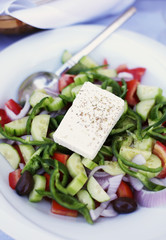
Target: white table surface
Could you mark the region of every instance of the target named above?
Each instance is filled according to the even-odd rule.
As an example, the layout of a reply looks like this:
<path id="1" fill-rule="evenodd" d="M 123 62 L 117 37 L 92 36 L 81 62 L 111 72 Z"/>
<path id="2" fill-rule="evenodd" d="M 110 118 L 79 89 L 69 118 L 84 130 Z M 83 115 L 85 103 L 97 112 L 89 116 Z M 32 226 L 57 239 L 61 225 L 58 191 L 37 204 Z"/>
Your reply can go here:
<path id="1" fill-rule="evenodd" d="M 166 0 L 136 0 L 135 5 L 137 9 L 137 13 L 127 22 L 121 28 L 133 31 L 142 34 L 158 41 L 166 45 Z M 24 239 L 22 239 L 21 234 L 21 229 L 23 228 L 22 221 L 22 216 L 9 205 L 6 201 L 0 193 L 0 240 L 9 240 L 14 239 L 21 240 L 29 240 L 29 234 L 34 235 L 31 234 L 38 232 L 38 239 L 43 240 L 48 239 L 46 240 L 52 239 L 50 236 L 40 229 L 32 224 L 27 220 L 23 221 L 25 225 L 25 221 L 29 229 L 29 233 L 25 234 Z M 0 34 L 0 52 L 11 44 L 16 42 L 21 39 L 25 38 L 28 35 L 14 36 L 8 35 L 4 35 Z M 96 24 L 107 25 L 113 21 L 115 17 L 105 16 L 104 18 L 94 20 L 85 24 Z M 163 18 L 165 13 L 165 19 Z M 8 235 L 4 234 L 8 232 Z M 8 209 L 8 211 L 5 210 Z"/>

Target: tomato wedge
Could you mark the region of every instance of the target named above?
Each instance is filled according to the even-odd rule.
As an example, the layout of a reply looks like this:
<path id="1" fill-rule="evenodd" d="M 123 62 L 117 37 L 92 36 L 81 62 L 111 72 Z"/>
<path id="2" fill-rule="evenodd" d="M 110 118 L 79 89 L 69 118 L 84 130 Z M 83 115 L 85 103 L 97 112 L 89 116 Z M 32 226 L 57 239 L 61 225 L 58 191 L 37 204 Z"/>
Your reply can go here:
<path id="1" fill-rule="evenodd" d="M 66 162 L 69 157 L 69 155 L 58 152 L 55 152 L 53 155 L 53 159 L 55 159 L 64 164 L 65 166 L 66 164 Z"/>
<path id="2" fill-rule="evenodd" d="M 9 99 L 11 100 L 7 100 L 9 101 L 5 103 L 6 106 L 17 115 L 19 114 L 22 108 L 21 106 L 12 99 Z"/>
<path id="3" fill-rule="evenodd" d="M 75 75 L 65 74 L 63 74 L 59 80 L 58 85 L 58 86 L 60 93 L 63 89 L 64 88 L 68 86 L 70 84 L 74 82 L 74 79 Z"/>
<path id="4" fill-rule="evenodd" d="M 117 191 L 118 198 L 119 197 L 124 197 L 133 198 L 133 193 L 131 189 L 128 184 L 123 181 L 122 180 Z"/>
<path id="5" fill-rule="evenodd" d="M 9 182 L 9 186 L 13 189 L 15 189 L 17 183 L 21 176 L 21 171 L 23 170 L 19 169 L 17 169 L 14 171 L 9 173 L 9 177 L 8 178 Z"/>
<path id="6" fill-rule="evenodd" d="M 44 175 L 46 179 L 46 186 L 45 190 L 48 191 L 50 190 L 49 185 L 50 179 L 50 175 L 48 173 L 44 173 Z"/>
<path id="7" fill-rule="evenodd" d="M 17 144 L 13 144 L 13 146 L 17 151 L 20 157 L 20 162 L 24 164 L 25 164 L 24 158 L 22 154 L 18 145 Z"/>
<path id="8" fill-rule="evenodd" d="M 11 121 L 7 115 L 4 109 L 0 109 L 0 123 L 2 127 L 6 124 L 10 122 Z"/>
<path id="9" fill-rule="evenodd" d="M 139 102 L 138 98 L 136 94 L 137 87 L 139 83 L 139 81 L 135 79 L 125 82 L 127 83 L 127 89 L 126 98 L 125 98 L 130 106 L 134 106 Z"/>
<path id="10" fill-rule="evenodd" d="M 166 146 L 161 143 L 162 142 L 157 141 L 156 142 L 153 148 L 153 154 L 154 154 L 159 157 L 162 163 L 162 167 L 163 167 L 162 171 L 156 176 L 159 178 L 165 178 L 166 176 Z"/>
<path id="11" fill-rule="evenodd" d="M 68 209 L 64 207 L 59 204 L 54 200 L 52 200 L 51 212 L 55 214 L 64 215 L 66 216 L 77 217 L 78 214 L 79 213 L 75 210 Z"/>
<path id="12" fill-rule="evenodd" d="M 146 68 L 139 67 L 139 68 L 128 69 L 126 65 L 121 65 L 116 69 L 117 73 L 124 72 L 125 72 L 129 73 L 133 75 L 133 79 L 135 79 L 140 82 L 142 78 L 142 77 L 145 73 L 146 72 Z"/>

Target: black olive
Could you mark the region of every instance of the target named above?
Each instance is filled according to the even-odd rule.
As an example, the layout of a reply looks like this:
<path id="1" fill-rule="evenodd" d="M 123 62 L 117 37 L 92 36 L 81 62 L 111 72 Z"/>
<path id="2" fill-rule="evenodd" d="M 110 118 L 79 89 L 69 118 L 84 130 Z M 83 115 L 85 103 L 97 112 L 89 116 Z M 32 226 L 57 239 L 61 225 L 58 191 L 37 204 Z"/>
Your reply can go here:
<path id="1" fill-rule="evenodd" d="M 136 210 L 137 208 L 137 204 L 135 200 L 131 198 L 125 197 L 120 197 L 116 199 L 111 203 L 113 203 L 113 207 L 116 212 L 121 213 L 130 213 Z"/>
<path id="2" fill-rule="evenodd" d="M 34 186 L 34 180 L 32 175 L 29 171 L 25 171 L 22 175 L 17 183 L 15 190 L 16 190 L 17 194 L 21 196 L 26 195 L 28 195 L 32 190 Z"/>

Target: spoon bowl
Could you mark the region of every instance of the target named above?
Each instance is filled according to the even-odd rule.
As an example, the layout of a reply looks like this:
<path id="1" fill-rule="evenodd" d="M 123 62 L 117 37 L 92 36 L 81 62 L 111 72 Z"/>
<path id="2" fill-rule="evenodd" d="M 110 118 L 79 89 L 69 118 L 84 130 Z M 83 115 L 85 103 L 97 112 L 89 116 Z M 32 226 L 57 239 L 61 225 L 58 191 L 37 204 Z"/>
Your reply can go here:
<path id="1" fill-rule="evenodd" d="M 55 73 L 49 72 L 44 72 L 40 71 L 42 72 L 37 72 L 32 74 L 26 78 L 20 86 L 19 88 L 18 95 L 18 100 L 20 103 L 25 102 L 26 96 L 26 95 L 30 96 L 34 90 L 39 89 L 46 89 L 47 91 L 47 87 L 52 93 L 54 93 L 53 89 L 57 89 L 58 80 L 59 78 Z M 51 85 L 57 85 L 53 87 L 52 88 L 52 92 L 50 86 Z"/>

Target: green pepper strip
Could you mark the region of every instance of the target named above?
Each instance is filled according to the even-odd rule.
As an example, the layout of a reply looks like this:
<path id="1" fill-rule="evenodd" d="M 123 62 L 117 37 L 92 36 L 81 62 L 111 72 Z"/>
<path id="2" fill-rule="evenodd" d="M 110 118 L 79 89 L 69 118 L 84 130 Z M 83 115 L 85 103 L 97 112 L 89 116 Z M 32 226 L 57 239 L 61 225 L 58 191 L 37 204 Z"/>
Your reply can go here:
<path id="1" fill-rule="evenodd" d="M 144 165 L 139 165 L 130 161 L 127 160 L 118 153 L 117 149 L 117 145 L 118 141 L 114 140 L 112 144 L 112 149 L 113 153 L 117 159 L 120 159 L 123 163 L 124 164 L 130 167 L 131 167 L 141 170 L 154 173 L 159 172 L 162 170 L 162 167 L 154 168 L 150 168 Z"/>
<path id="2" fill-rule="evenodd" d="M 142 133 L 146 133 L 150 130 L 151 130 L 156 127 L 160 125 L 164 122 L 166 121 L 166 112 L 164 112 L 164 113 L 160 119 L 158 121 L 151 125 L 145 128 L 142 132 Z"/>
<path id="3" fill-rule="evenodd" d="M 35 105 L 27 121 L 26 127 L 27 131 L 27 134 L 30 134 L 31 127 L 31 123 L 34 118 L 38 112 L 43 106 L 43 103 L 46 102 L 44 101 L 50 97 L 46 97 L 44 98 L 40 101 L 40 102 Z"/>
<path id="4" fill-rule="evenodd" d="M 68 102 L 73 102 L 74 98 L 75 97 L 68 97 L 62 94 L 57 95 L 63 100 L 65 106 Z"/>
<path id="5" fill-rule="evenodd" d="M 68 171 L 66 167 L 63 163 L 60 162 L 55 159 L 42 159 L 42 163 L 44 163 L 48 165 L 49 166 L 54 167 L 52 168 L 57 168 L 57 165 L 55 164 L 57 161 L 58 165 L 58 169 L 61 170 L 59 171 L 63 173 L 63 178 L 61 182 L 62 186 L 65 186 L 68 182 L 69 175 Z"/>
<path id="6" fill-rule="evenodd" d="M 119 165 L 124 172 L 131 176 L 136 178 L 140 180 L 146 188 L 152 191 L 159 191 L 165 189 L 166 187 L 161 185 L 158 185 L 152 182 L 144 175 L 138 172 L 135 172 L 126 167 L 125 164 L 123 164 L 122 160 L 118 158 L 118 161 Z"/>
<path id="7" fill-rule="evenodd" d="M 118 97 L 121 97 L 123 100 L 125 98 L 127 91 L 127 85 L 125 80 L 123 79 L 121 80 L 122 84 L 121 88 L 122 92 L 121 95 Z"/>
<path id="8" fill-rule="evenodd" d="M 147 136 L 148 135 L 151 137 L 164 143 L 166 143 L 166 135 L 163 135 L 157 132 L 150 130 L 147 132 Z"/>
<path id="9" fill-rule="evenodd" d="M 41 146 L 43 147 L 41 147 L 32 155 L 30 159 L 27 163 L 23 169 L 21 173 L 22 173 L 27 170 L 28 171 L 33 175 L 34 175 L 36 171 L 40 168 L 41 164 L 40 159 L 40 155 L 44 149 L 46 147 Z"/>
<path id="10" fill-rule="evenodd" d="M 50 118 L 49 129 L 52 129 L 50 130 L 54 131 L 58 128 L 58 124 L 55 118 Z"/>
<path id="11" fill-rule="evenodd" d="M 99 161 L 99 165 L 104 165 L 104 160 L 105 160 L 103 155 L 100 151 L 98 154 L 98 155 L 100 159 Z"/>
<path id="12" fill-rule="evenodd" d="M 122 95 L 121 94 L 121 88 L 119 84 L 114 80 L 106 76 L 96 73 L 92 73 L 94 79 L 96 79 L 102 82 L 103 82 L 102 87 L 104 89 L 106 89 L 107 86 L 112 86 L 113 88 L 113 93 L 118 96 Z"/>
<path id="13" fill-rule="evenodd" d="M 90 216 L 89 211 L 85 205 L 86 204 L 84 204 L 80 202 L 75 198 L 69 195 L 63 194 L 65 193 L 60 193 L 55 187 L 55 181 L 56 173 L 57 173 L 55 169 L 51 176 L 50 181 L 50 189 L 53 199 L 62 206 L 67 208 L 70 209 L 79 211 L 85 218 L 86 219 L 88 223 L 92 224 L 93 222 Z"/>
<path id="14" fill-rule="evenodd" d="M 41 141 L 33 140 L 34 141 L 29 140 L 28 136 L 27 139 L 19 138 L 21 137 L 12 136 L 8 135 L 3 129 L 1 125 L 0 126 L 0 133 L 7 139 L 20 142 L 21 143 L 28 145 L 34 145 L 38 146 L 47 145 L 53 144 L 53 140 L 52 140 L 48 138 L 42 138 L 45 140 Z"/>
<path id="15" fill-rule="evenodd" d="M 153 128 L 153 131 L 159 133 L 166 133 L 166 127 L 156 127 L 158 128 Z"/>
<path id="16" fill-rule="evenodd" d="M 138 140 L 142 140 L 142 133 L 141 135 L 142 127 L 142 121 L 140 116 L 130 108 L 128 108 L 128 111 L 127 111 L 129 115 L 135 118 L 137 127 L 136 134 Z"/>
<path id="17" fill-rule="evenodd" d="M 132 123 L 128 124 L 127 125 L 122 127 L 122 128 L 113 129 L 110 134 L 111 136 L 122 133 L 126 132 L 126 131 L 131 129 L 132 128 L 136 126 Z"/>
<path id="18" fill-rule="evenodd" d="M 112 148 L 109 146 L 107 146 L 103 145 L 100 150 L 101 151 L 99 152 L 105 156 L 112 156 L 113 155 L 112 152 Z"/>
<path id="19" fill-rule="evenodd" d="M 166 102 L 162 102 L 160 103 L 159 103 L 152 108 L 150 112 L 150 119 L 153 120 L 158 120 L 160 117 L 159 113 L 159 109 L 163 108 L 166 104 Z"/>

